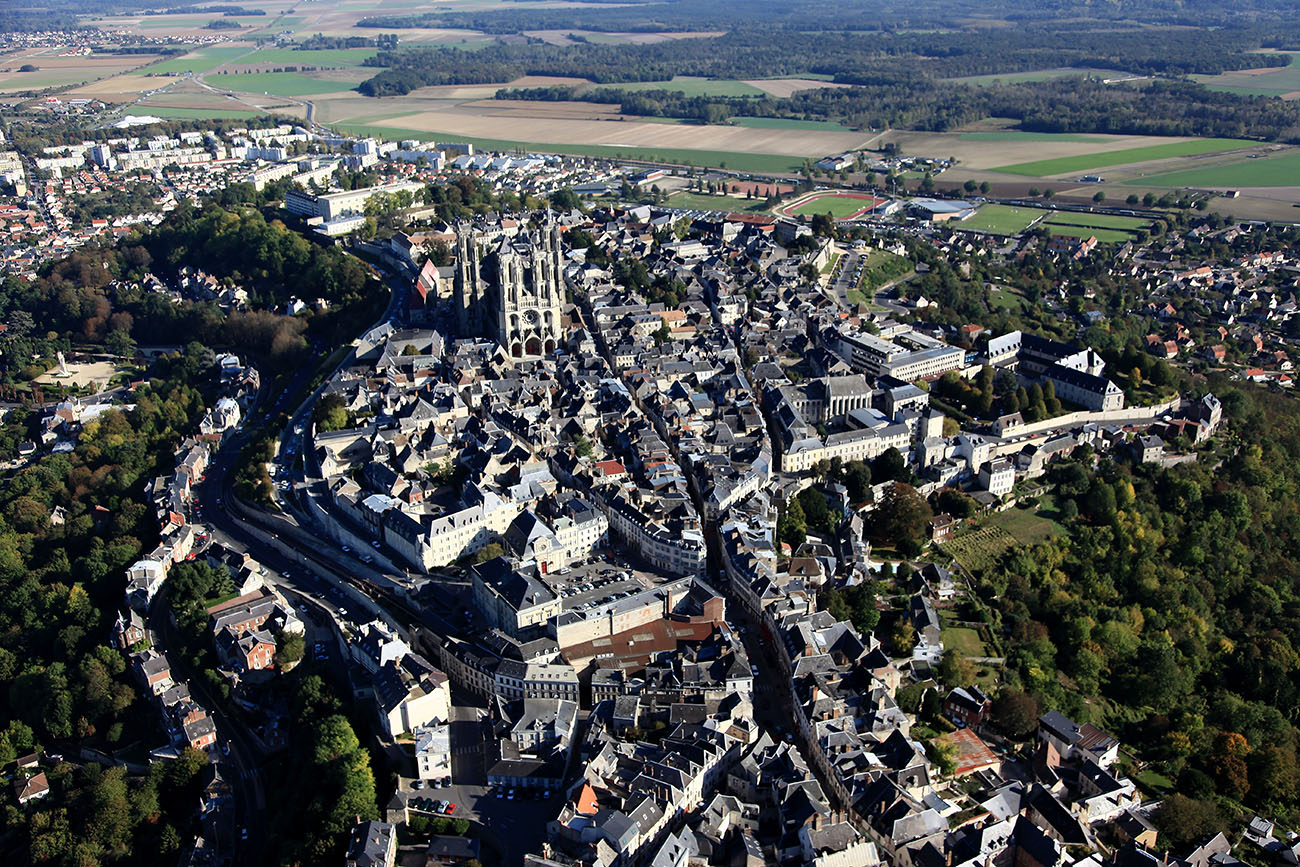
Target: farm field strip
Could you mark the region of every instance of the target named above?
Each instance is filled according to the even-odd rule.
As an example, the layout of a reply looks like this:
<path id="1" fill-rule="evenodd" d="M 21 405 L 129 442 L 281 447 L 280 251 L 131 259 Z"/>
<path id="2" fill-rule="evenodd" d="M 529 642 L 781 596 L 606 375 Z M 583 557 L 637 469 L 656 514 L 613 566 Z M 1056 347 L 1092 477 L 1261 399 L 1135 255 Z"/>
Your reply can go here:
<path id="1" fill-rule="evenodd" d="M 197 50 L 179 58 L 174 58 L 148 67 L 142 71 L 149 73 L 181 74 L 187 72 L 202 73 L 218 67 L 224 63 L 247 54 L 252 50 L 252 46 L 236 46 L 214 46 Z"/>
<path id="2" fill-rule="evenodd" d="M 667 81 L 636 82 L 601 84 L 595 86 L 601 89 L 616 89 L 632 91 L 660 90 L 681 92 L 688 96 L 764 96 L 765 92 L 743 81 L 726 79 L 708 79 L 680 76 Z"/>
<path id="3" fill-rule="evenodd" d="M 276 96 L 292 97 L 323 93 L 347 91 L 354 89 L 355 85 L 348 82 L 319 79 L 296 73 L 252 73 L 250 74 L 232 74 L 211 76 L 205 79 L 209 85 L 224 90 L 251 93 L 264 93 Z"/>
<path id="4" fill-rule="evenodd" d="M 1233 187 L 1300 186 L 1300 150 L 1293 149 L 1278 155 L 1245 160 L 1216 166 L 1152 175 L 1123 182 L 1132 185 L 1153 186 L 1226 188 Z"/>
<path id="5" fill-rule="evenodd" d="M 356 134 L 385 136 L 389 138 L 473 142 L 476 147 L 488 150 L 551 153 L 612 158 L 635 159 L 676 164 L 728 168 L 743 171 L 785 173 L 795 171 L 801 161 L 790 155 L 683 148 L 665 148 L 650 146 L 572 144 L 517 141 L 446 132 L 367 124 L 340 122 L 336 127 Z"/>
<path id="6" fill-rule="evenodd" d="M 1043 177 L 1065 174 L 1100 168 L 1185 156 L 1193 156 L 1257 146 L 1259 142 L 1234 139 L 1209 138 L 1190 140 L 1130 149 L 1035 161 L 1002 166 L 992 170 L 1004 173 Z"/>

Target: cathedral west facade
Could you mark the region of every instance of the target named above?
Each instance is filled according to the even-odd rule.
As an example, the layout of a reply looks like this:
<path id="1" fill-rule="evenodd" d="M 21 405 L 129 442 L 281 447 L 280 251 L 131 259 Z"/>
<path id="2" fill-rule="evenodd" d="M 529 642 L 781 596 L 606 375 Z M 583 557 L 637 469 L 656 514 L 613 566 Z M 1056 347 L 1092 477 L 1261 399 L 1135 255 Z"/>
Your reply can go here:
<path id="1" fill-rule="evenodd" d="M 511 238 L 501 231 L 486 232 L 464 222 L 457 227 L 454 295 L 460 334 L 479 335 L 495 339 L 511 359 L 533 359 L 552 355 L 563 339 L 562 315 L 564 262 L 559 225 L 548 220 L 535 229 L 526 229 Z"/>

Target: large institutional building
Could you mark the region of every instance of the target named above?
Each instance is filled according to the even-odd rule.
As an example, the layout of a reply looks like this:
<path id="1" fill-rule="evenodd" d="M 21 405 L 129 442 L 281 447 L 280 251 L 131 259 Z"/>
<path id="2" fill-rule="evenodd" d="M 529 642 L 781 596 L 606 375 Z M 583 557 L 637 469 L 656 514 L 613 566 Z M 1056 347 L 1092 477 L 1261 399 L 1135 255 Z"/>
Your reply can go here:
<path id="1" fill-rule="evenodd" d="M 535 231 L 524 231 L 511 238 L 501 234 L 489 235 L 465 223 L 457 227 L 457 249 L 454 294 L 461 335 L 488 335 L 497 341 L 512 359 L 533 358 L 552 355 L 564 335 L 560 309 L 563 302 L 563 256 L 558 223 L 548 221 Z"/>

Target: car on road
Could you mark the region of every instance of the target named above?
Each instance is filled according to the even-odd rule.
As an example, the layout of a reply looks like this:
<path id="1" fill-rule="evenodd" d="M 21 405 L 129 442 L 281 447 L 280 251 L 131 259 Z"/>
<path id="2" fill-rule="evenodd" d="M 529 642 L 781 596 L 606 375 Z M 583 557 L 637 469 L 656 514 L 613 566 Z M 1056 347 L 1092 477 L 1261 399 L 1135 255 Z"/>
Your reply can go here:
<path id="1" fill-rule="evenodd" d="M 240 837 L 241 841 L 248 841 L 248 832 L 246 827 L 240 829 Z"/>
<path id="2" fill-rule="evenodd" d="M 345 553 L 351 553 L 351 549 L 352 550 L 347 544 L 341 546 L 341 550 Z"/>
<path id="3" fill-rule="evenodd" d="M 380 549 L 381 545 L 378 541 L 371 541 L 370 545 L 376 549 L 376 550 Z"/>

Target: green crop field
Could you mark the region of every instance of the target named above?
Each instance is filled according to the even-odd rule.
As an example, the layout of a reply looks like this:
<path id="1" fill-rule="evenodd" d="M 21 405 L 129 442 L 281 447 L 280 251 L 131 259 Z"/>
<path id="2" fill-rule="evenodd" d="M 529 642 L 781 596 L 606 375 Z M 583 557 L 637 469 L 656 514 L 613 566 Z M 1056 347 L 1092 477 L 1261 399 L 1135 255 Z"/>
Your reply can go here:
<path id="1" fill-rule="evenodd" d="M 1057 211 L 1047 218 L 1046 222 L 1053 225 L 1067 225 L 1105 229 L 1132 230 L 1146 228 L 1150 225 L 1150 221 L 1145 219 L 1118 215 L 1084 213 L 1067 211 Z"/>
<path id="2" fill-rule="evenodd" d="M 470 142 L 480 149 L 499 151 L 527 151 L 611 158 L 621 158 L 710 167 L 724 167 L 744 172 L 783 173 L 796 171 L 802 162 L 800 158 L 788 155 L 733 152 L 694 149 L 542 143 L 472 137 L 458 134 L 409 129 L 370 124 L 354 124 L 343 122 L 333 126 L 355 134 L 383 136 L 387 138 Z"/>
<path id="3" fill-rule="evenodd" d="M 214 46 L 196 51 L 179 58 L 164 61 L 141 70 L 147 73 L 179 74 L 186 72 L 202 73 L 217 67 L 226 62 L 250 53 L 250 48 L 243 46 Z"/>
<path id="4" fill-rule="evenodd" d="M 1131 74 L 1111 69 L 1065 67 L 1043 70 L 980 75 L 946 79 L 950 82 L 982 86 L 998 83 L 1007 84 L 1037 82 L 1055 79 L 1088 75 L 1097 78 L 1123 78 Z"/>
<path id="5" fill-rule="evenodd" d="M 1255 146 L 1260 143 L 1245 140 L 1208 138 L 1106 152 L 1028 162 L 999 167 L 994 171 L 1041 177 L 1085 171 L 1104 167 L 1125 165 L 1140 162 L 1184 156 L 1199 155 Z"/>
<path id="6" fill-rule="evenodd" d="M 845 219 L 872 205 L 872 200 L 829 195 L 813 199 L 794 208 L 791 212 L 796 215 L 807 216 L 829 213 L 836 219 Z"/>
<path id="7" fill-rule="evenodd" d="M 1103 137 L 1089 135 L 1027 132 L 1012 130 L 991 132 L 970 132 L 960 134 L 959 139 L 965 141 L 1007 141 L 1103 142 L 1110 140 Z"/>
<path id="8" fill-rule="evenodd" d="M 600 87 L 632 91 L 661 90 L 681 92 L 688 96 L 765 96 L 764 92 L 757 88 L 742 81 L 734 80 L 717 80 L 679 76 L 669 81 L 634 82 L 600 85 Z"/>
<path id="9" fill-rule="evenodd" d="M 143 104 L 136 108 L 156 117 L 165 118 L 203 119 L 235 119 L 251 117 L 260 113 L 252 109 L 244 108 L 217 109 L 201 108 L 191 108 L 164 106 L 154 106 Z"/>
<path id="10" fill-rule="evenodd" d="M 1248 74 L 1230 72 L 1217 75 L 1194 75 L 1193 78 L 1211 90 L 1247 95 L 1281 96 L 1300 91 L 1300 53 L 1291 53 L 1289 65 L 1276 68 L 1266 72 L 1252 72 Z"/>
<path id="11" fill-rule="evenodd" d="M 357 67 L 362 65 L 365 60 L 376 55 L 376 50 L 372 48 L 352 49 L 331 49 L 297 50 L 285 48 L 263 48 L 249 55 L 240 62 L 246 64 L 278 64 L 288 66 L 314 66 Z"/>
<path id="12" fill-rule="evenodd" d="M 1086 239 L 1090 237 L 1096 237 L 1099 242 L 1108 243 L 1123 243 L 1134 239 L 1134 235 L 1129 232 L 1112 229 L 1101 229 L 1079 226 L 1050 224 L 1047 227 L 1051 235 Z"/>
<path id="13" fill-rule="evenodd" d="M 1300 150 L 1291 150 L 1278 155 L 1246 160 L 1236 163 L 1150 176 L 1126 182 L 1146 186 L 1197 187 L 1222 188 L 1239 187 L 1300 185 Z"/>
<path id="14" fill-rule="evenodd" d="M 821 130 L 844 132 L 848 128 L 838 123 L 827 121 L 812 121 L 782 118 L 751 117 L 737 116 L 730 119 L 731 124 L 748 128 L 763 129 Z"/>
<path id="15" fill-rule="evenodd" d="M 265 93 L 277 96 L 291 97 L 323 93 L 345 92 L 354 89 L 355 85 L 349 82 L 321 80 L 295 73 L 260 73 L 258 74 L 234 74 L 209 76 L 205 80 L 211 86 L 230 91 L 253 93 Z"/>
<path id="16" fill-rule="evenodd" d="M 1021 233 L 1047 212 L 1041 209 L 1017 207 L 997 204 L 986 204 L 977 210 L 975 214 L 956 224 L 959 229 L 985 232 L 998 235 L 1013 235 Z"/>

